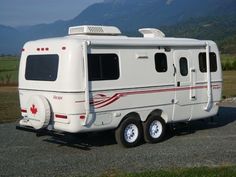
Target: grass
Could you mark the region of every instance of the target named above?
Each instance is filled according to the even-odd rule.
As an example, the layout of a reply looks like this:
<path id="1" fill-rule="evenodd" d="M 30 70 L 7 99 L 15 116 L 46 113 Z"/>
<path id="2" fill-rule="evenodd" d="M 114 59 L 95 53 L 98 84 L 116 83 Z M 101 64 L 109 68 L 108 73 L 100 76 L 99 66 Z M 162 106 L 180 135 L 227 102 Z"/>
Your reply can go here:
<path id="1" fill-rule="evenodd" d="M 222 69 L 225 70 L 236 70 L 236 55 L 222 54 L 221 57 Z"/>
<path id="2" fill-rule="evenodd" d="M 8 57 L 0 57 L 0 85 L 17 85 L 18 79 L 18 75 L 19 59 L 16 57 L 6 56 Z"/>
<path id="3" fill-rule="evenodd" d="M 233 63 L 235 60 L 236 62 L 236 55 L 228 54 L 222 54 L 221 57 L 221 62 L 224 63 L 228 62 Z"/>
<path id="4" fill-rule="evenodd" d="M 236 97 L 236 71 L 224 71 L 223 74 L 223 98 L 226 97 L 226 98 L 229 97 Z"/>
<path id="5" fill-rule="evenodd" d="M 17 120 L 20 116 L 20 112 L 19 99 L 17 89 L 16 87 L 0 87 L 0 123 L 13 122 Z"/>
<path id="6" fill-rule="evenodd" d="M 224 166 L 220 167 L 207 167 L 187 168 L 181 168 L 164 170 L 154 171 L 146 171 L 138 173 L 125 173 L 113 171 L 109 171 L 101 175 L 103 177 L 231 177 L 236 176 L 236 166 Z"/>

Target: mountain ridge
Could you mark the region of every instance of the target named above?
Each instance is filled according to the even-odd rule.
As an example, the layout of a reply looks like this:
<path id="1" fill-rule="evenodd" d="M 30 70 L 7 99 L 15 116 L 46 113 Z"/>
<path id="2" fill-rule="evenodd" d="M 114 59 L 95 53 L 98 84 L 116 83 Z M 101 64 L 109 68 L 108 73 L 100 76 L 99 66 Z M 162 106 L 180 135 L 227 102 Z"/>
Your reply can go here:
<path id="1" fill-rule="evenodd" d="M 165 27 L 165 29 L 174 28 L 179 25 L 183 24 L 190 19 L 195 19 L 212 17 L 218 18 L 222 17 L 228 20 L 230 16 L 236 16 L 236 0 L 226 0 L 222 2 L 222 0 L 206 0 L 201 2 L 194 0 L 134 0 L 130 1 L 124 0 L 106 0 L 102 3 L 97 3 L 90 6 L 73 19 L 66 21 L 58 21 L 48 24 L 42 24 L 31 26 L 15 28 L 0 26 L 0 49 L 0 53 L 17 53 L 25 41 L 43 38 L 63 36 L 67 35 L 68 26 L 87 25 L 110 25 L 119 27 L 125 34 L 133 34 L 137 35 L 137 29 L 145 27 L 151 27 L 156 28 Z M 225 20 L 220 20 L 223 25 Z M 187 37 L 192 37 L 191 35 Z"/>

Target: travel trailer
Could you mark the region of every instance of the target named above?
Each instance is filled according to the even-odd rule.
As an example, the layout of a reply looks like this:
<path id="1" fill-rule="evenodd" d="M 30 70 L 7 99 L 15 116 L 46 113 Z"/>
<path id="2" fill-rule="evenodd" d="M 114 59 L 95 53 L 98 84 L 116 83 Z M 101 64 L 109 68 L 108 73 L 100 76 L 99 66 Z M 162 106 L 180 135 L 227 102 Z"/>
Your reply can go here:
<path id="1" fill-rule="evenodd" d="M 115 136 L 118 143 L 126 147 L 136 146 L 142 138 L 148 143 L 156 143 L 162 140 L 166 132 L 166 124 L 190 121 L 210 117 L 217 114 L 222 90 L 222 73 L 219 52 L 216 44 L 212 41 L 207 41 L 192 39 L 165 37 L 164 33 L 157 29 L 150 28 L 138 29 L 144 37 L 131 37 L 123 36 L 118 28 L 110 26 L 78 26 L 69 28 L 69 35 L 65 37 L 38 40 L 27 42 L 22 49 L 19 72 L 19 93 L 22 118 L 19 123 L 20 127 L 29 128 L 37 130 L 45 129 L 55 132 L 67 132 L 71 133 L 103 131 L 111 129 L 115 130 Z"/>

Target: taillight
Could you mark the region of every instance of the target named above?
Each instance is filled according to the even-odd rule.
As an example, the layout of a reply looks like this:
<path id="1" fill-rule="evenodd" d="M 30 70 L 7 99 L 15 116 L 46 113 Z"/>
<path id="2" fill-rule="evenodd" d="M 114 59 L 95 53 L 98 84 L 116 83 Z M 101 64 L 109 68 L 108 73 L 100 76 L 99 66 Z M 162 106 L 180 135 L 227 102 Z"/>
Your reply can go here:
<path id="1" fill-rule="evenodd" d="M 83 119 L 81 120 L 85 119 L 85 115 L 80 115 L 80 119 Z"/>
<path id="2" fill-rule="evenodd" d="M 22 114 L 23 113 L 27 113 L 27 110 L 23 109 L 21 109 Z"/>
<path id="3" fill-rule="evenodd" d="M 67 119 L 67 116 L 65 115 L 56 114 L 55 116 L 56 118 Z"/>

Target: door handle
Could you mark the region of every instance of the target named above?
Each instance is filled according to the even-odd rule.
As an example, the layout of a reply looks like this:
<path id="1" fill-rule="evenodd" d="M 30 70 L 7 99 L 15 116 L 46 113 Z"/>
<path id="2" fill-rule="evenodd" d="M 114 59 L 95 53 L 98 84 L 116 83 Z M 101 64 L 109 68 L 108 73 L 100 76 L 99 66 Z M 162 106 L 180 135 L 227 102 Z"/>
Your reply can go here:
<path id="1" fill-rule="evenodd" d="M 180 87 L 180 81 L 177 82 L 177 87 Z"/>
<path id="2" fill-rule="evenodd" d="M 173 65 L 174 71 L 173 76 L 177 75 L 176 74 L 176 68 L 174 64 Z"/>

